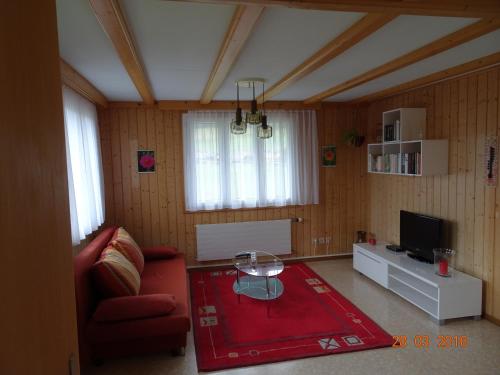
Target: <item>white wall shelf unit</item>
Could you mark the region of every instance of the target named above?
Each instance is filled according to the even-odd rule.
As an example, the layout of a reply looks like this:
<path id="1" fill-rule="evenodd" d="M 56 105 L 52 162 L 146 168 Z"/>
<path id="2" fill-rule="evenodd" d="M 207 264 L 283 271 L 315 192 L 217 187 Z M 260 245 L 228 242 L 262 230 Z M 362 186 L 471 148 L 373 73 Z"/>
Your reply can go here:
<path id="1" fill-rule="evenodd" d="M 364 243 L 353 245 L 353 268 L 379 284 L 385 288 L 390 290 L 421 309 L 430 315 L 440 324 L 444 324 L 447 319 L 466 317 L 480 318 L 481 314 L 482 292 L 482 280 L 452 269 L 452 277 L 447 278 L 436 275 L 432 264 L 423 263 L 409 257 L 404 253 L 397 253 L 387 250 L 384 243 L 374 246 Z"/>
<path id="2" fill-rule="evenodd" d="M 382 143 L 368 144 L 368 173 L 410 176 L 420 176 L 443 175 L 448 173 L 448 140 L 425 140 L 426 114 L 426 108 L 400 108 L 383 113 L 383 120 Z"/>

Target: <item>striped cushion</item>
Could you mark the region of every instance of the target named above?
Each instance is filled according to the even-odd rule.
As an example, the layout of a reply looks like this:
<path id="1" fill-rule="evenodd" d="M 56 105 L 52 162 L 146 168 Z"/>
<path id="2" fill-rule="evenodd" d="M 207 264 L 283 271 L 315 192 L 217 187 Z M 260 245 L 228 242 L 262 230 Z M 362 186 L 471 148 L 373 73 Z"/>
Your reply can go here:
<path id="1" fill-rule="evenodd" d="M 122 253 L 136 268 L 140 275 L 142 274 L 144 267 L 144 257 L 140 248 L 138 245 L 126 230 L 122 226 L 115 231 L 115 232 L 108 245 L 112 246 Z"/>
<path id="2" fill-rule="evenodd" d="M 107 246 L 103 251 L 99 260 L 92 267 L 92 273 L 97 287 L 101 292 L 104 297 L 117 297 L 138 295 L 140 288 L 140 276 L 134 265 L 120 252 L 111 246 Z"/>

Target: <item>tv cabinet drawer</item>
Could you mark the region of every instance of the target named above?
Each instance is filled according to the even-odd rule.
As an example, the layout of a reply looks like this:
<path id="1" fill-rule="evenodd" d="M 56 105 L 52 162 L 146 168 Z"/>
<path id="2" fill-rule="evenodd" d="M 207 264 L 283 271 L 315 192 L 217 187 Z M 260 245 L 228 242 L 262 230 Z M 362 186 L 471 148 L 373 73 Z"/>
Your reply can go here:
<path id="1" fill-rule="evenodd" d="M 386 288 L 388 287 L 388 264 L 377 259 L 373 256 L 364 252 L 358 248 L 354 246 L 353 253 L 353 268 Z"/>

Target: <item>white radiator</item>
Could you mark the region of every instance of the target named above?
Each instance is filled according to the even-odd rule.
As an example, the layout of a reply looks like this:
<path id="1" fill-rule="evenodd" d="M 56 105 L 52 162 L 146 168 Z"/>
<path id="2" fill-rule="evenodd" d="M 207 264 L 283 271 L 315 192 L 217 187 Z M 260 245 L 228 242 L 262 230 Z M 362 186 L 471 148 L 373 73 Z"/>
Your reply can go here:
<path id="1" fill-rule="evenodd" d="M 218 224 L 204 224 L 196 225 L 197 245 L 197 260 L 202 261 L 226 259 L 232 259 L 235 254 L 242 251 L 264 251 L 276 255 L 291 254 L 291 219 L 283 220 L 259 221 Z"/>

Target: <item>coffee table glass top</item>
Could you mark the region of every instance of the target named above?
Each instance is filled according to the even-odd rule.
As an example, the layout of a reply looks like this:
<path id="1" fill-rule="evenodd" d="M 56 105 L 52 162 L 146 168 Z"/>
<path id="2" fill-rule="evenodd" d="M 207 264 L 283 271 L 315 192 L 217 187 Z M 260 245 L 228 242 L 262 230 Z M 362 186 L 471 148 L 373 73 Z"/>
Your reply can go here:
<path id="1" fill-rule="evenodd" d="M 271 254 L 260 251 L 256 251 L 254 252 L 243 252 L 236 254 L 233 260 L 234 266 L 240 271 L 253 276 L 265 276 L 270 277 L 278 275 L 283 271 L 284 267 L 283 261 Z"/>

